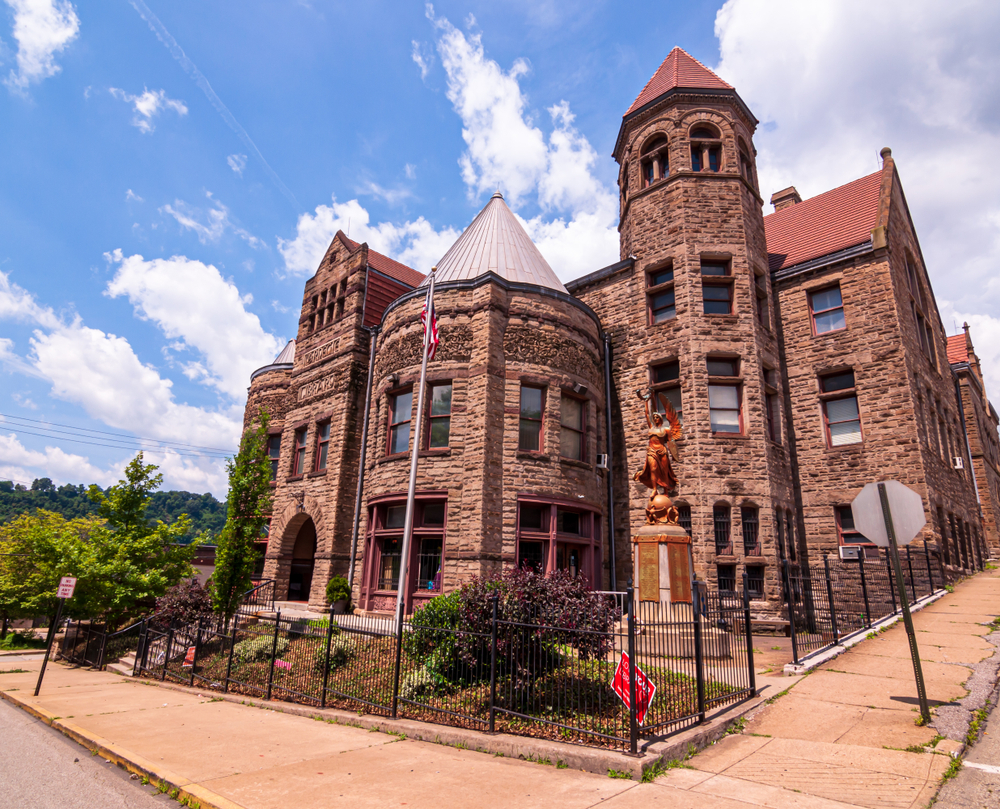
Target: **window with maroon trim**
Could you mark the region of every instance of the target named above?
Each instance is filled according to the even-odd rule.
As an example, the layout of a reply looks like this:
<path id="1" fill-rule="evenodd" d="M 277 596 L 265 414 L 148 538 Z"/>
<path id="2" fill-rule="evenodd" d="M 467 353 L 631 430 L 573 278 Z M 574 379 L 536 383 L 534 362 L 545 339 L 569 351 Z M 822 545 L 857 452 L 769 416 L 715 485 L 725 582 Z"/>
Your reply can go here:
<path id="1" fill-rule="evenodd" d="M 432 384 L 430 394 L 429 419 L 426 445 L 427 449 L 448 448 L 450 439 L 450 426 L 452 403 L 452 382 L 447 382 Z"/>
<path id="2" fill-rule="evenodd" d="M 683 415 L 680 381 L 679 360 L 671 360 L 650 366 L 650 387 L 654 394 L 653 401 L 655 410 L 662 415 L 664 411 L 664 407 L 656 394 L 662 394 L 670 403 L 678 417 L 679 421 L 683 424 Z"/>
<path id="3" fill-rule="evenodd" d="M 522 385 L 520 389 L 519 420 L 519 449 L 523 451 L 532 451 L 537 452 L 542 450 L 542 436 L 545 390 L 539 387 Z"/>
<path id="4" fill-rule="evenodd" d="M 563 392 L 561 397 L 560 406 L 560 453 L 561 457 L 573 460 L 586 461 L 586 401 Z"/>
<path id="5" fill-rule="evenodd" d="M 702 124 L 694 127 L 690 132 L 691 148 L 691 167 L 693 171 L 698 172 L 706 171 L 719 172 L 722 167 L 722 144 L 720 136 L 717 130 L 710 126 Z"/>
<path id="6" fill-rule="evenodd" d="M 307 444 L 306 439 L 307 433 L 307 429 L 303 427 L 295 431 L 294 436 L 294 445 L 292 471 L 292 476 L 302 475 L 305 470 L 305 460 Z"/>
<path id="7" fill-rule="evenodd" d="M 846 323 L 841 293 L 839 285 L 835 285 L 827 288 L 809 293 L 809 303 L 814 334 L 820 335 L 845 329 Z"/>
<path id="8" fill-rule="evenodd" d="M 557 503 L 521 500 L 518 504 L 517 527 L 517 566 L 545 573 L 560 569 L 574 576 L 583 576 L 592 586 L 600 580 L 600 537 L 599 516 L 595 512 Z"/>
<path id="9" fill-rule="evenodd" d="M 410 572 L 417 591 L 439 593 L 442 587 L 443 548 L 445 539 L 446 500 L 418 500 L 414 503 L 414 516 Z M 374 565 L 374 588 L 379 591 L 394 592 L 398 590 L 401 568 L 401 555 L 405 526 L 406 504 L 402 501 L 376 504 L 372 508 L 370 516 L 373 539 L 372 547 L 377 555 Z"/>
<path id="10" fill-rule="evenodd" d="M 743 539 L 745 556 L 761 556 L 761 547 L 759 535 L 759 510 L 756 506 L 750 505 L 745 505 L 740 507 L 741 524 Z"/>
<path id="11" fill-rule="evenodd" d="M 322 471 L 327 469 L 327 459 L 330 439 L 331 421 L 327 420 L 317 424 L 316 431 L 316 448 L 314 466 L 314 471 Z"/>
<path id="12" fill-rule="evenodd" d="M 853 513 L 851 506 L 835 506 L 834 511 L 839 545 L 860 545 L 866 557 L 871 558 L 877 558 L 879 554 L 877 547 L 856 530 Z"/>
<path id="13" fill-rule="evenodd" d="M 645 188 L 669 176 L 668 142 L 666 138 L 660 136 L 652 141 L 643 148 L 641 158 L 641 165 L 642 187 Z"/>
<path id="14" fill-rule="evenodd" d="M 857 394 L 855 388 L 855 377 L 853 371 L 843 371 L 820 377 L 821 401 L 828 447 L 835 447 L 859 443 L 863 440 Z"/>
<path id="15" fill-rule="evenodd" d="M 716 434 L 743 434 L 742 406 L 742 385 L 740 379 L 740 362 L 738 358 L 720 358 L 708 357 L 707 368 L 709 376 L 709 410 L 711 430 Z"/>
<path id="16" fill-rule="evenodd" d="M 412 389 L 394 393 L 389 396 L 389 421 L 387 451 L 389 455 L 404 453 L 408 451 L 409 447 L 410 430 L 412 415 Z"/>
<path id="17" fill-rule="evenodd" d="M 705 314 L 733 314 L 733 280 L 731 276 L 731 265 L 729 261 L 704 259 L 701 263 L 701 267 L 703 302 L 703 310 Z"/>
<path id="18" fill-rule="evenodd" d="M 674 281 L 674 273 L 672 265 L 649 271 L 647 275 L 647 297 L 649 313 L 649 323 L 653 325 L 665 322 L 676 317 Z"/>
<path id="19" fill-rule="evenodd" d="M 267 452 L 270 464 L 271 474 L 270 479 L 273 481 L 277 479 L 278 468 L 280 456 L 281 433 L 268 435 Z"/>
<path id="20" fill-rule="evenodd" d="M 746 569 L 747 577 L 747 594 L 749 598 L 759 600 L 764 598 L 764 592 L 765 565 L 747 565 Z"/>
<path id="21" fill-rule="evenodd" d="M 781 421 L 780 402 L 777 389 L 777 374 L 775 370 L 764 368 L 764 403 L 768 438 L 776 443 L 781 443 Z"/>

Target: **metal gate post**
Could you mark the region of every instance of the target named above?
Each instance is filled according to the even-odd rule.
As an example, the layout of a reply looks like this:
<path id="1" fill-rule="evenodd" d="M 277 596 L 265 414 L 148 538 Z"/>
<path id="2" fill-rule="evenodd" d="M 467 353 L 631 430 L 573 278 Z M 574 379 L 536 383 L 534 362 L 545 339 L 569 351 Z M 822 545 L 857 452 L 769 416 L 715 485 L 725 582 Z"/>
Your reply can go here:
<path id="1" fill-rule="evenodd" d="M 271 700 L 273 677 L 275 665 L 277 641 L 280 624 L 280 609 L 276 614 L 274 635 L 273 637 L 270 664 L 267 683 L 266 694 L 265 700 Z"/>
<path id="2" fill-rule="evenodd" d="M 321 708 L 325 708 L 326 697 L 330 668 L 330 658 L 333 630 L 335 623 L 333 606 L 331 603 L 330 612 L 328 618 L 328 625 L 325 650 L 325 659 L 324 672 L 322 681 L 321 700 Z"/>
<path id="3" fill-rule="evenodd" d="M 794 663 L 798 665 L 799 661 L 796 636 L 794 606 L 792 599 L 792 591 L 789 570 L 789 563 L 786 558 L 782 562 L 782 575 L 789 620 L 790 636 Z"/>
<path id="4" fill-rule="evenodd" d="M 638 729 L 636 699 L 635 658 L 635 627 L 636 615 L 633 583 L 630 578 L 627 586 L 628 608 L 628 645 L 629 667 L 629 694 L 630 698 L 629 711 L 629 735 L 630 743 L 629 752 L 633 755 L 638 755 Z M 695 597 L 693 604 L 697 602 Z"/>
<path id="5" fill-rule="evenodd" d="M 865 609 L 865 624 L 866 628 L 870 628 L 872 624 L 870 603 L 865 574 L 865 562 L 863 548 L 859 558 L 859 564 L 860 578 L 862 590 Z"/>
<path id="6" fill-rule="evenodd" d="M 230 650 L 228 658 L 225 679 L 223 685 L 223 693 L 228 693 L 228 689 L 231 676 L 231 672 L 237 639 L 238 622 L 234 616 L 231 624 L 228 618 L 224 622 L 224 631 L 231 627 L 231 639 Z"/>
<path id="7" fill-rule="evenodd" d="M 825 579 L 828 596 L 828 600 L 830 611 L 831 627 L 833 634 L 835 645 L 839 645 L 839 630 L 836 618 L 835 604 L 829 567 L 828 557 L 825 553 L 823 558 L 825 575 Z"/>
<path id="8" fill-rule="evenodd" d="M 934 585 L 931 561 L 928 544 L 926 538 L 923 541 L 929 581 L 929 594 L 933 594 L 934 590 Z"/>
<path id="9" fill-rule="evenodd" d="M 201 643 L 202 625 L 202 619 L 200 616 L 197 623 L 194 651 L 192 662 L 190 681 L 190 687 L 194 687 L 198 655 Z"/>
<path id="10" fill-rule="evenodd" d="M 164 659 L 163 670 L 161 674 L 161 681 L 165 681 L 168 667 L 169 665 L 170 654 L 173 640 L 174 631 L 172 627 L 168 629 L 167 642 Z"/>
<path id="11" fill-rule="evenodd" d="M 105 625 L 105 630 L 101 635 L 96 668 L 99 670 L 103 667 L 106 645 L 108 636 L 107 625 Z"/>
<path id="12" fill-rule="evenodd" d="M 391 716 L 394 720 L 398 715 L 398 698 L 400 686 L 402 646 L 402 638 L 405 616 L 401 615 L 397 621 L 396 634 L 396 643 L 393 688 L 391 706 Z"/>
<path id="13" fill-rule="evenodd" d="M 694 632 L 693 630 L 696 671 L 697 710 L 699 716 L 698 723 L 704 723 L 706 712 L 704 658 L 703 637 L 702 633 L 701 592 L 699 587 L 693 600 Z"/>
<path id="14" fill-rule="evenodd" d="M 498 629 L 497 621 L 498 617 L 498 606 L 499 594 L 494 594 L 492 601 L 491 638 L 490 694 L 489 715 L 489 733 L 495 733 L 495 714 L 496 692 L 496 665 L 497 651 Z"/>
<path id="15" fill-rule="evenodd" d="M 743 598 L 745 629 L 749 680 L 751 693 L 756 694 L 756 688 L 752 632 L 752 621 L 750 611 L 750 603 L 748 591 L 748 576 L 746 572 L 742 573 L 743 581 Z"/>

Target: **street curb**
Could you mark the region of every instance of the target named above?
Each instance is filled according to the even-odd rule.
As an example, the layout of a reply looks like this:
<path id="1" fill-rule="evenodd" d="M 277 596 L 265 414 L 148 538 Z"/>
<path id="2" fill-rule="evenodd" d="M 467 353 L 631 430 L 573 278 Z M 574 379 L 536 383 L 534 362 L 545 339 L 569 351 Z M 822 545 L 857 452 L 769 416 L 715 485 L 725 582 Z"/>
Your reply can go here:
<path id="1" fill-rule="evenodd" d="M 114 743 L 60 718 L 36 705 L 14 696 L 7 692 L 0 691 L 0 697 L 53 728 L 91 752 L 115 764 L 132 773 L 148 778 L 150 783 L 179 802 L 186 801 L 186 805 L 203 809 L 246 809 L 241 805 L 233 802 L 177 774 L 163 768 L 130 751 L 124 750 Z"/>
<path id="2" fill-rule="evenodd" d="M 683 761 L 722 738 L 739 721 L 769 701 L 762 693 L 777 687 L 775 683 L 759 689 L 756 696 L 720 709 L 701 724 L 678 731 L 667 740 L 642 743 L 637 758 L 615 751 L 595 749 L 568 743 L 498 733 L 494 735 L 474 730 L 426 723 L 414 720 L 386 718 L 334 709 L 319 709 L 288 703 L 258 700 L 170 683 L 134 679 L 136 683 L 216 700 L 395 735 L 400 737 L 544 764 L 557 765 L 602 775 L 612 772 L 629 773 L 633 781 L 641 781 L 645 772 L 672 761 Z M 178 798 L 188 795 L 207 809 L 234 809 L 238 805 L 105 739 L 51 714 L 28 699 L 0 691 L 0 697 L 21 708 L 88 749 L 129 770 L 178 791 Z"/>
<path id="3" fill-rule="evenodd" d="M 803 675 L 824 664 L 834 659 L 852 647 L 868 639 L 869 635 L 879 632 L 892 626 L 901 620 L 901 614 L 896 614 L 882 619 L 872 624 L 871 628 L 860 630 L 841 640 L 840 644 L 834 646 L 819 653 L 800 664 L 789 663 L 784 666 L 783 671 L 784 675 Z M 911 613 L 918 612 L 949 594 L 948 590 L 942 589 L 910 605 Z"/>

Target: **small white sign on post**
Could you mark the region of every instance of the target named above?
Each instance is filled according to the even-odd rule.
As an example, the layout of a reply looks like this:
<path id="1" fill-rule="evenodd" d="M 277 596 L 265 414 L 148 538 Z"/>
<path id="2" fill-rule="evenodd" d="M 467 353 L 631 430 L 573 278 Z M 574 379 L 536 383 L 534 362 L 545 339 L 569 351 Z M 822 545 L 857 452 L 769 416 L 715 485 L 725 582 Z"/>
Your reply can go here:
<path id="1" fill-rule="evenodd" d="M 68 576 L 65 576 L 61 578 L 57 593 L 57 597 L 63 599 L 67 599 L 73 596 L 77 578 Z"/>
<path id="2" fill-rule="evenodd" d="M 926 522 L 922 498 L 919 494 L 897 481 L 885 481 L 884 485 L 898 546 L 904 546 L 911 542 L 920 532 Z M 878 489 L 879 483 L 868 483 L 852 502 L 855 529 L 871 542 L 880 547 L 889 547 L 889 540 Z"/>

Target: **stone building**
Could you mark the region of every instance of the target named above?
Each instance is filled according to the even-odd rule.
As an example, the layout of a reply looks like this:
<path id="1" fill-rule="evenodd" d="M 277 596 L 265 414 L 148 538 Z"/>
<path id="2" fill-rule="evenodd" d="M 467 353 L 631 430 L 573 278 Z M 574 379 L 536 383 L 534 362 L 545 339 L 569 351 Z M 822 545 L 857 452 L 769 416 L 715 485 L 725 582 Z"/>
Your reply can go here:
<path id="1" fill-rule="evenodd" d="M 264 404 L 272 416 L 270 445 L 277 490 L 263 574 L 278 581 L 278 596 L 320 605 L 331 574 L 351 575 L 355 601 L 365 611 L 391 611 L 397 595 L 410 450 L 416 441 L 419 460 L 410 578 L 404 588 L 409 609 L 473 576 L 510 564 L 570 570 L 602 589 L 622 587 L 630 575 L 632 532 L 643 523 L 648 491 L 631 479 L 645 452 L 647 427 L 638 390 L 662 393 L 683 420 L 676 503 L 691 537 L 696 574 L 723 589 L 746 576 L 759 610 L 773 609 L 780 599 L 779 562 L 815 560 L 845 544 L 866 544 L 852 524 L 849 503 L 866 482 L 894 477 L 921 492 L 927 509 L 926 536 L 944 573 L 981 566 L 987 546 L 997 548 L 994 508 L 999 489 L 996 413 L 989 404 L 970 341 L 964 354 L 946 338 L 891 152 L 884 148 L 882 170 L 803 202 L 793 187 L 773 195 L 768 217 L 758 188 L 753 139 L 757 121 L 733 87 L 676 47 L 625 113 L 613 154 L 619 165 L 621 261 L 563 285 L 497 193 L 437 265 L 435 302 L 442 344 L 430 368 L 424 424 L 414 425 L 421 350 L 424 276 L 338 233 L 305 290 L 297 340 L 251 380 L 247 424 Z"/>

